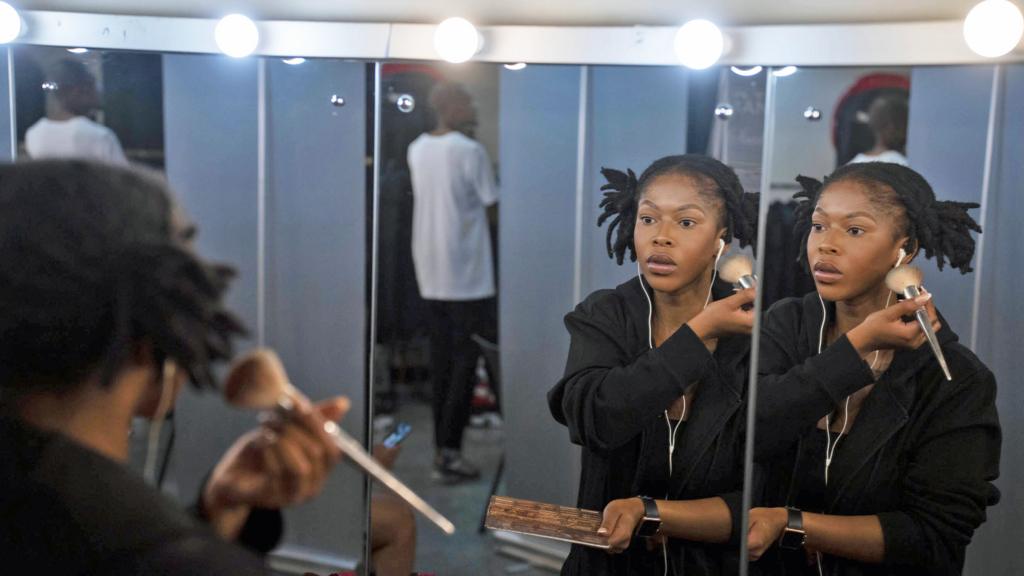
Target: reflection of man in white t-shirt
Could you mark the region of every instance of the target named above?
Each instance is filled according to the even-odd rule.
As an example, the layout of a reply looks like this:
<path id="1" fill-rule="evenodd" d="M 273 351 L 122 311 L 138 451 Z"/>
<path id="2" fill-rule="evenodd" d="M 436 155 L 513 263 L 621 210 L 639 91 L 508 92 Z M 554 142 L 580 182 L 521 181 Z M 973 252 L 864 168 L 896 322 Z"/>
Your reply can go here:
<path id="1" fill-rule="evenodd" d="M 870 105 L 868 111 L 868 124 L 871 128 L 875 139 L 874 147 L 868 151 L 857 154 L 849 163 L 880 162 L 886 162 L 904 165 L 908 164 L 905 152 L 907 138 L 908 110 L 908 103 L 906 97 L 895 95 L 887 95 L 876 98 Z"/>
<path id="2" fill-rule="evenodd" d="M 480 323 L 496 293 L 487 209 L 497 204 L 498 194 L 489 157 L 483 146 L 469 137 L 477 122 L 476 110 L 470 96 L 462 86 L 454 83 L 441 83 L 431 92 L 430 102 L 438 117 L 437 129 L 421 135 L 408 147 L 408 159 L 414 199 L 412 241 L 413 260 L 420 293 L 430 308 L 430 328 L 436 449 L 435 477 L 449 483 L 479 477 L 479 471 L 461 458 L 462 433 L 469 418 L 474 371 L 479 350 L 470 337 L 480 330 Z"/>
<path id="3" fill-rule="evenodd" d="M 85 159 L 124 165 L 128 162 L 118 139 L 113 131 L 88 117 L 100 107 L 100 99 L 95 80 L 83 63 L 72 60 L 62 60 L 51 70 L 48 82 L 47 117 L 41 119 L 26 131 L 25 143 L 28 154 L 32 159 L 57 158 Z"/>

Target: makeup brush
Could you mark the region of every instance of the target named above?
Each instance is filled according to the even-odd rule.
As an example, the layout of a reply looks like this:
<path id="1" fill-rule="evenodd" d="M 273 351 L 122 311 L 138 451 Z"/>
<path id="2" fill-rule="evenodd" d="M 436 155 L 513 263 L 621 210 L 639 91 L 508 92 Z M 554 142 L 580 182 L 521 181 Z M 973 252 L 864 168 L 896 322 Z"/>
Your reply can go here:
<path id="1" fill-rule="evenodd" d="M 243 356 L 234 363 L 225 381 L 224 396 L 230 404 L 243 408 L 275 411 L 284 418 L 289 418 L 297 406 L 310 406 L 310 401 L 290 383 L 283 366 L 276 354 L 268 349 L 259 349 Z M 455 526 L 375 460 L 362 446 L 335 423 L 328 420 L 324 425 L 324 429 L 333 439 L 338 448 L 346 455 L 347 459 L 387 487 L 449 535 L 454 534 Z"/>
<path id="2" fill-rule="evenodd" d="M 719 276 L 724 280 L 734 285 L 736 288 L 743 289 L 751 288 L 756 286 L 756 279 L 753 273 L 753 261 L 751 257 L 743 253 L 735 253 L 721 259 L 719 266 Z"/>
<path id="3" fill-rule="evenodd" d="M 888 288 L 892 291 L 903 296 L 908 299 L 915 299 L 921 295 L 920 287 L 923 279 L 923 273 L 919 268 L 909 265 L 902 265 L 891 270 L 887 275 L 885 280 Z M 946 377 L 947 381 L 953 381 L 946 360 L 938 342 L 937 337 L 932 327 L 925 307 L 921 306 L 915 312 L 915 317 L 924 331 L 930 347 Z"/>

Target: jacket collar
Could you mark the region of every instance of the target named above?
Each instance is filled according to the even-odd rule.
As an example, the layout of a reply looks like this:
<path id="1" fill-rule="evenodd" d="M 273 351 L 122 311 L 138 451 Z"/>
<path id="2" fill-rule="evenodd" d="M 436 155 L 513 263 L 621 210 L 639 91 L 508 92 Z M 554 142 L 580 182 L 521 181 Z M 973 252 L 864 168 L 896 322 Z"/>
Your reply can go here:
<path id="1" fill-rule="evenodd" d="M 841 480 L 828 505 L 829 510 L 836 504 L 854 476 L 887 442 L 908 420 L 915 393 L 916 376 L 931 365 L 932 370 L 939 370 L 929 346 L 926 344 L 914 350 L 897 350 L 889 367 L 876 383 L 875 387 L 865 400 L 852 429 L 844 436 L 840 450 L 844 453 L 843 457 L 836 460 L 830 469 L 830 476 Z M 812 355 L 816 355 L 823 314 L 821 303 L 816 292 L 804 296 L 803 303 L 805 331 L 805 343 Z M 942 329 L 936 334 L 941 347 L 945 347 L 959 339 L 939 313 Z M 830 319 L 835 317 L 835 303 L 825 302 L 825 307 Z"/>

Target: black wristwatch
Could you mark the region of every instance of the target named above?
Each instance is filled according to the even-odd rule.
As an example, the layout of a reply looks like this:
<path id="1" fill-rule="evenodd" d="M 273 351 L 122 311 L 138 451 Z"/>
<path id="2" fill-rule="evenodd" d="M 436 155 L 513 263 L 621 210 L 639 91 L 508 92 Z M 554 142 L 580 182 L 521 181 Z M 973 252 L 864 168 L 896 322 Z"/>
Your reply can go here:
<path id="1" fill-rule="evenodd" d="M 806 533 L 803 526 L 803 518 L 802 511 L 794 508 L 787 508 L 788 515 L 787 524 L 783 531 L 778 544 L 781 549 L 795 550 L 803 548 L 806 542 Z"/>
<path id="2" fill-rule="evenodd" d="M 637 497 L 644 503 L 644 515 L 637 527 L 635 535 L 649 538 L 659 534 L 661 526 L 661 520 L 656 501 L 652 498 L 644 496 Z"/>

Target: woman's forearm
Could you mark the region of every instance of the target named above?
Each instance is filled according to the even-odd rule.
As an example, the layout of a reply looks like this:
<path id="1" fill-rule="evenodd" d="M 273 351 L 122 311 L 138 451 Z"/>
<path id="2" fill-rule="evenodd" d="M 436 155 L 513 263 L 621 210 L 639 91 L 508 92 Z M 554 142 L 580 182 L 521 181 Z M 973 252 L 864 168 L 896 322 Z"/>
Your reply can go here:
<path id="1" fill-rule="evenodd" d="M 666 537 L 713 543 L 726 543 L 731 536 L 732 522 L 730 510 L 723 499 L 718 497 L 693 500 L 656 500 L 662 522 L 661 531 Z"/>
<path id="2" fill-rule="evenodd" d="M 832 555 L 867 563 L 883 563 L 885 556 L 884 537 L 879 519 L 876 515 L 862 516 L 850 516 L 828 515 L 804 512 L 803 517 L 804 527 L 807 537 L 806 546 L 811 549 Z"/>

